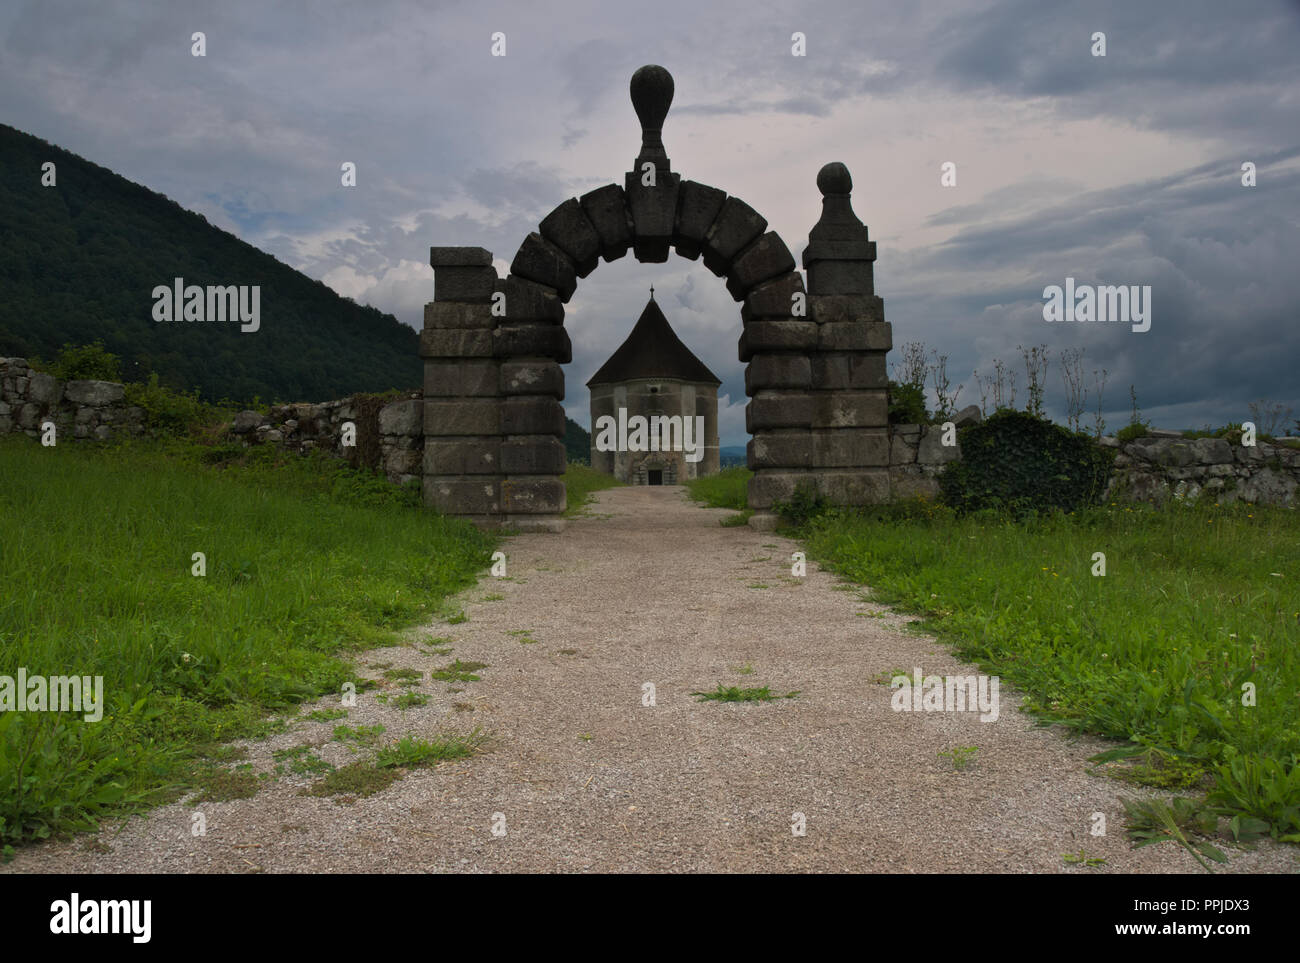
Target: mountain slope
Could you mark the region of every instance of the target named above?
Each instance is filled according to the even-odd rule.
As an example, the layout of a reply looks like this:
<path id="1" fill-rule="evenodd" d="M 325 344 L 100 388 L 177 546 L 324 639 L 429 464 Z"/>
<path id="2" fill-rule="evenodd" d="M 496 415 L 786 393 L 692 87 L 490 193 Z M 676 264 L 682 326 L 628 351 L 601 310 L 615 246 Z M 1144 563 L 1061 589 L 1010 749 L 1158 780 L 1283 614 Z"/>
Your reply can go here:
<path id="1" fill-rule="evenodd" d="M 67 151 L 11 127 L 0 125 L 0 336 L 0 355 L 52 358 L 63 344 L 101 341 L 124 361 L 123 372 L 128 379 L 153 370 L 175 388 L 199 388 L 207 400 L 322 401 L 356 392 L 417 388 L 421 379 L 417 332 L 392 316 L 356 304 L 164 197 Z M 260 287 L 260 330 L 244 334 L 233 321 L 154 321 L 153 289 L 180 276 L 187 285 L 256 285 Z M 56 164 L 56 186 L 42 186 L 42 163 Z"/>

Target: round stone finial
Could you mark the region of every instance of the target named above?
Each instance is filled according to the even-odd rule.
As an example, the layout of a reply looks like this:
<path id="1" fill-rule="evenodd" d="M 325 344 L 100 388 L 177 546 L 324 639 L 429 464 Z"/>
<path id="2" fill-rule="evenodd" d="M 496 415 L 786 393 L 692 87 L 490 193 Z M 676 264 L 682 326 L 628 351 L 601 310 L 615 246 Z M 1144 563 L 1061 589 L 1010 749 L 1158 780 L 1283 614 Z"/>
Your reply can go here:
<path id="1" fill-rule="evenodd" d="M 818 174 L 816 183 L 823 196 L 834 194 L 849 195 L 852 189 L 852 180 L 848 169 L 842 162 L 832 162 L 823 166 Z"/>
<path id="2" fill-rule="evenodd" d="M 644 131 L 654 131 L 657 135 L 661 130 L 674 95 L 674 82 L 670 72 L 661 66 L 652 64 L 643 66 L 634 72 L 630 84 L 630 93 L 633 105 Z"/>

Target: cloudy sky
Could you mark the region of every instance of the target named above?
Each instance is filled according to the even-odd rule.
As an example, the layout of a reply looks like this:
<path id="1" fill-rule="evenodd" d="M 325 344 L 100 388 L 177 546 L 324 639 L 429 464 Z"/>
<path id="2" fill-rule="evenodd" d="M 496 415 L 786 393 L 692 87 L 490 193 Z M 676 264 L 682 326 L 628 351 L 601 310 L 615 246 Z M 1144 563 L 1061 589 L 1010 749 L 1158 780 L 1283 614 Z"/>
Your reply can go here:
<path id="1" fill-rule="evenodd" d="M 1021 403 L 1026 379 L 1018 345 L 1085 350 L 1083 369 L 1109 371 L 1102 407 L 1112 429 L 1128 421 L 1132 383 L 1145 417 L 1166 428 L 1245 420 L 1255 398 L 1300 406 L 1300 4 L 1278 0 L 1172 0 L 873 2 L 518 2 L 165 2 L 10 0 L 0 7 L 0 118 L 158 191 L 341 292 L 417 326 L 433 291 L 430 245 L 479 245 L 492 251 L 503 276 L 521 241 L 557 203 L 612 181 L 621 183 L 639 149 L 639 127 L 628 97 L 628 79 L 640 64 L 661 63 L 675 75 L 676 95 L 663 135 L 675 172 L 745 199 L 799 256 L 821 209 L 814 176 L 826 161 L 844 161 L 854 176 L 853 206 L 879 245 L 875 280 L 898 344 L 919 341 L 943 354 L 961 405 L 981 402 L 972 371 L 989 374 L 997 358 L 1017 372 Z M 588 424 L 586 380 L 627 335 L 651 285 L 680 337 L 720 376 L 722 444 L 745 443 L 743 370 L 735 355 L 740 313 L 719 279 L 691 260 L 641 265 L 630 254 L 581 281 L 565 320 L 575 346 L 565 407 Z M 1043 321 L 1043 289 L 1069 277 L 1081 283 L 1151 286 L 1152 328 Z M 1048 413 L 1064 416 L 1062 378 L 1054 360 L 1048 380 Z M 342 162 L 357 164 L 358 186 L 340 185 Z M 190 55 L 193 32 L 206 34 L 206 58 Z M 956 164 L 957 186 L 940 185 L 943 163 Z M 1242 186 L 1242 163 L 1256 165 L 1257 187 Z M 506 56 L 492 56 L 493 33 L 506 34 Z M 806 35 L 806 56 L 791 55 L 794 32 Z M 1106 56 L 1093 56 L 1095 32 L 1105 32 Z"/>

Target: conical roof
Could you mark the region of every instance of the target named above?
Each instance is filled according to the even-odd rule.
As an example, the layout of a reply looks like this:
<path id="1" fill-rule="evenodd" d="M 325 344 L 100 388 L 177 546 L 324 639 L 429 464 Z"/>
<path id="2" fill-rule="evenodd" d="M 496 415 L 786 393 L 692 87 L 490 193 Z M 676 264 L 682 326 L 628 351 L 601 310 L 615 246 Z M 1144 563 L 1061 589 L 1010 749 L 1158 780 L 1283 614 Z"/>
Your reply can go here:
<path id="1" fill-rule="evenodd" d="M 692 382 L 708 382 L 721 385 L 721 381 L 691 352 L 675 333 L 652 296 L 626 340 L 588 381 L 587 386 L 622 382 L 637 379 L 666 378 Z"/>

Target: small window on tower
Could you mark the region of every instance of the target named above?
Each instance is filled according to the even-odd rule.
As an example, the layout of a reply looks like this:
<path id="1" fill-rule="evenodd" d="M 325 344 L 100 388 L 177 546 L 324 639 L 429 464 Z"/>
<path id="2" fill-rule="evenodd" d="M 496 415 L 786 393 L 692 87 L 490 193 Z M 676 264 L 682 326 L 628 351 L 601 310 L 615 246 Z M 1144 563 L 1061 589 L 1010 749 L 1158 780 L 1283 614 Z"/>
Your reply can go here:
<path id="1" fill-rule="evenodd" d="M 650 386 L 649 390 L 651 394 L 652 393 L 659 393 L 659 386 Z"/>

